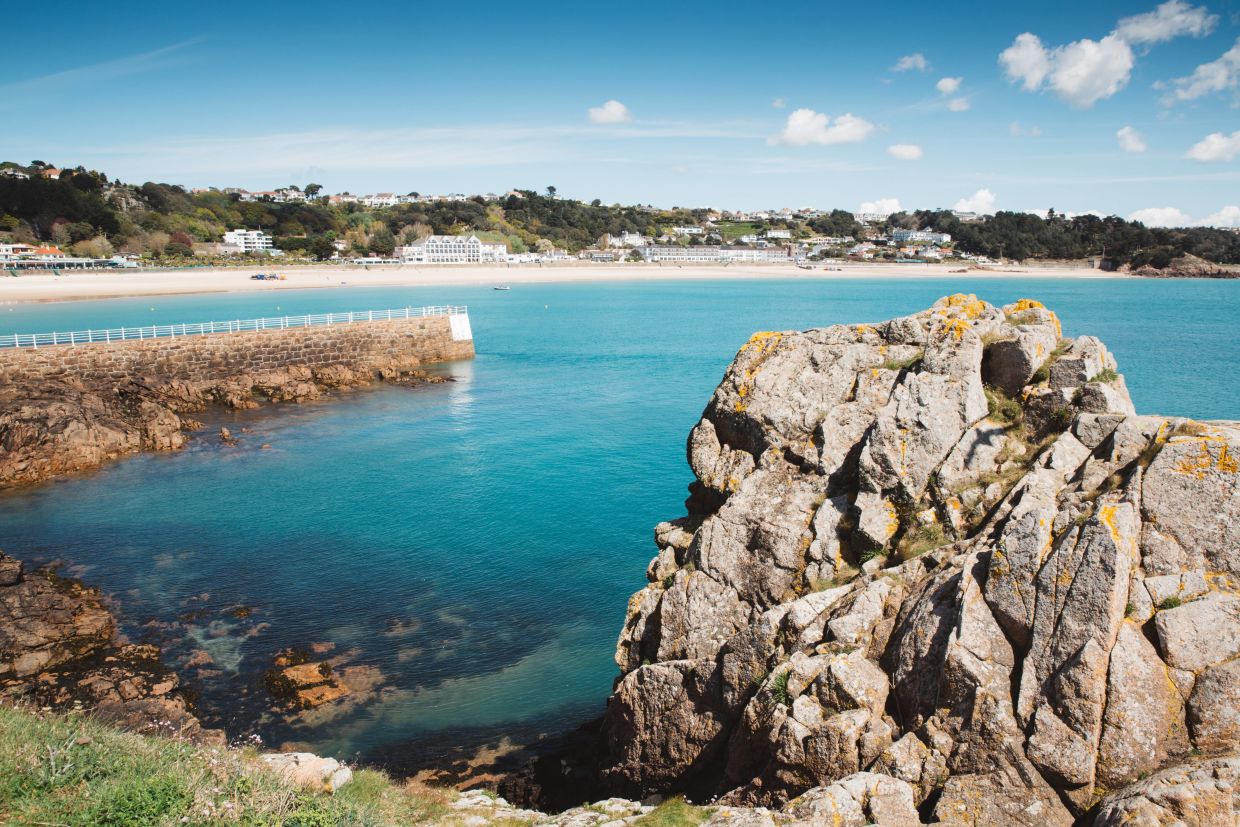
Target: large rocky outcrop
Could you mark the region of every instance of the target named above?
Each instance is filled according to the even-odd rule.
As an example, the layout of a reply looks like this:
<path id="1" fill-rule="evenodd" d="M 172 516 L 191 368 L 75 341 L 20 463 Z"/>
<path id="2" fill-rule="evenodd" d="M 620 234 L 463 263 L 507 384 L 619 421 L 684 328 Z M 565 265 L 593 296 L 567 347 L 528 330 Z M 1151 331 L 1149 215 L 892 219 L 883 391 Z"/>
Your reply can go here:
<path id="1" fill-rule="evenodd" d="M 909 823 L 1068 825 L 1076 822 L 1234 824 L 1240 805 L 1234 776 L 1240 736 L 1240 495 L 1237 491 L 1240 426 L 1136 415 L 1114 358 L 1096 337 L 1063 338 L 1056 314 L 1031 299 L 1000 307 L 957 294 L 920 313 L 882 323 L 755 335 L 738 353 L 687 442 L 693 475 L 686 517 L 655 528 L 658 553 L 647 572 L 650 583 L 632 598 L 615 657 L 622 673 L 607 707 L 603 779 L 615 793 L 637 796 L 672 790 L 744 805 L 778 806 L 804 800 L 806 817 L 883 821 L 869 802 L 900 808 L 873 779 L 898 780 L 919 810 Z"/>

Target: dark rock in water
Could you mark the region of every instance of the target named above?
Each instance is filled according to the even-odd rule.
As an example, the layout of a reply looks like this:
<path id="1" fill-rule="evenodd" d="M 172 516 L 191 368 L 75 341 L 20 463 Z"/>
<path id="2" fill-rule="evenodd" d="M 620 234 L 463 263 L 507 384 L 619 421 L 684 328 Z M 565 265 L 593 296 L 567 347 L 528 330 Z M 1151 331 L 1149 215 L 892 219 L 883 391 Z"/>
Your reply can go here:
<path id="1" fill-rule="evenodd" d="M 1062 338 L 1056 315 L 1030 299 L 1001 308 L 957 294 L 916 315 L 875 324 L 756 335 L 741 348 L 688 440 L 691 521 L 660 524 L 646 587 L 632 597 L 615 656 L 621 672 L 602 724 L 599 780 L 610 792 L 634 797 L 681 791 L 738 805 L 788 806 L 787 814 L 852 823 L 917 823 L 916 812 L 944 823 L 1050 825 L 1144 823 L 1234 824 L 1240 811 L 1239 759 L 1240 645 L 1240 426 L 1136 415 L 1114 358 L 1095 337 Z"/>
<path id="2" fill-rule="evenodd" d="M 116 626 L 98 591 L 44 570 L 25 573 L 19 561 L 0 553 L 0 694 L 57 709 L 80 709 L 130 730 L 222 743 L 223 733 L 203 729 L 189 707 L 176 675 L 160 664 L 158 647 L 120 644 L 115 637 Z"/>

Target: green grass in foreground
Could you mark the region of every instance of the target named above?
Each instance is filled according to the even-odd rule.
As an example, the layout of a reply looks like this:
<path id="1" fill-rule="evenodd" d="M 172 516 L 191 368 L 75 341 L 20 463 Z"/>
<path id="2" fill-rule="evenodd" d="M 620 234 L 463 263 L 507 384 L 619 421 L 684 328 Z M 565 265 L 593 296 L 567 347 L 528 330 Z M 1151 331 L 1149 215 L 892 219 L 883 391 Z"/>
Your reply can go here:
<path id="1" fill-rule="evenodd" d="M 439 824 L 448 811 L 449 793 L 420 788 L 400 787 L 379 771 L 356 770 L 353 781 L 334 795 L 297 789 L 266 768 L 253 752 L 199 747 L 182 742 L 123 733 L 78 715 L 42 714 L 0 705 L 0 825 L 110 825 L 114 827 L 238 824 L 266 827 L 335 827 L 339 825 Z"/>
<path id="2" fill-rule="evenodd" d="M 688 804 L 683 798 L 677 797 L 666 800 L 654 810 L 638 819 L 633 823 L 634 827 L 696 827 L 709 819 L 713 810 Z"/>

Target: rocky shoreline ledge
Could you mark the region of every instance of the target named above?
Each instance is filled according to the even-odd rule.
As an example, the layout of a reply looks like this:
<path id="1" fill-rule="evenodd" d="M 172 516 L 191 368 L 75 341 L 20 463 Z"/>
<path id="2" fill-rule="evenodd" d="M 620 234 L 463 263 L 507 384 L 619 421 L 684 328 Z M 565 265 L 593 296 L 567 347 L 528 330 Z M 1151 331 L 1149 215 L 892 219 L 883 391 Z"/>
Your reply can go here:
<path id="1" fill-rule="evenodd" d="M 158 646 L 125 643 L 117 634 L 117 624 L 99 592 L 48 568 L 27 571 L 22 562 L 0 552 L 0 696 L 48 709 L 88 711 L 100 719 L 137 733 L 162 735 L 221 745 L 225 737 L 221 731 L 204 729 L 193 712 L 176 674 L 161 664 Z"/>
<path id="2" fill-rule="evenodd" d="M 263 402 L 299 402 L 317 399 L 330 392 L 358 388 L 378 381 L 412 386 L 449 380 L 409 366 L 369 366 L 332 365 L 314 368 L 299 366 L 200 381 L 166 380 L 155 377 L 125 376 L 112 383 L 92 383 L 56 378 L 12 384 L 0 390 L 0 489 L 43 482 L 61 476 L 96 469 L 112 459 L 139 452 L 177 450 L 185 444 L 188 432 L 201 426 L 190 415 L 216 405 L 235 410 L 256 408 Z"/>

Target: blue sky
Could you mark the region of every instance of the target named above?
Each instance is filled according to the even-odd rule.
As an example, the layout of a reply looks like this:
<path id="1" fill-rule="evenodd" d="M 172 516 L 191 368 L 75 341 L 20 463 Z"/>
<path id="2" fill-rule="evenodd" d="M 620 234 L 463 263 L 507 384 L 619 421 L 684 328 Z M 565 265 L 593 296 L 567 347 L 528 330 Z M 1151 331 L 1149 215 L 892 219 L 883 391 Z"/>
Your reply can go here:
<path id="1" fill-rule="evenodd" d="M 1078 3 L 784 4 L 391 3 L 342 4 L 61 4 L 53 26 L 31 3 L 8 12 L 13 32 L 0 85 L 0 117 L 21 123 L 25 112 L 54 117 L 55 124 L 5 129 L 0 159 L 91 165 L 127 181 L 264 188 L 316 181 L 329 191 L 480 192 L 554 185 L 565 195 L 611 202 L 751 208 L 807 205 L 851 209 L 896 201 L 904 208 L 947 207 L 1135 214 L 1153 223 L 1240 224 L 1240 0 Z"/>

